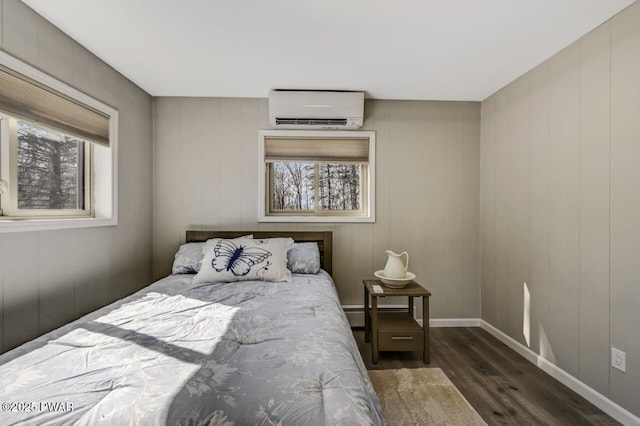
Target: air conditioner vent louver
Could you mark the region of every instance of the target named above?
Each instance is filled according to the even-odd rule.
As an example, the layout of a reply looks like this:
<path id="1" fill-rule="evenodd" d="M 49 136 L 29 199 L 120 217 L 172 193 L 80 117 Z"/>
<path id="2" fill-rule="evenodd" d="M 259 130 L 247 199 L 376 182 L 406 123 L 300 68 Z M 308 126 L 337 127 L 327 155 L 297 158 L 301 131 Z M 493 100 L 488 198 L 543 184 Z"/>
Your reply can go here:
<path id="1" fill-rule="evenodd" d="M 276 125 L 298 125 L 321 126 L 346 126 L 348 120 L 344 119 L 334 119 L 312 118 L 280 118 L 276 117 Z"/>

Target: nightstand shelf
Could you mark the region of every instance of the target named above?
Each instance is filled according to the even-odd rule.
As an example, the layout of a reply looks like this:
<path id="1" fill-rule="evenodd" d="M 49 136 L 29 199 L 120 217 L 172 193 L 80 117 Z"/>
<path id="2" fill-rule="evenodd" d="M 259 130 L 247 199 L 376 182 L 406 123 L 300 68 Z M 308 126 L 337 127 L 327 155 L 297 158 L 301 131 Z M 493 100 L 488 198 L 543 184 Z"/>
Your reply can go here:
<path id="1" fill-rule="evenodd" d="M 365 342 L 372 341 L 372 362 L 377 364 L 380 351 L 423 351 L 423 362 L 430 363 L 429 342 L 429 329 L 428 325 L 429 311 L 429 300 L 430 292 L 418 284 L 412 281 L 403 288 L 399 289 L 385 287 L 379 280 L 364 280 L 365 314 Z M 408 296 L 407 310 L 402 312 L 379 312 L 378 307 L 378 298 L 388 296 Z M 413 317 L 413 297 L 422 297 L 424 318 L 426 318 L 425 328 L 420 326 Z M 373 293 L 373 287 L 376 283 L 384 289 L 383 293 Z"/>

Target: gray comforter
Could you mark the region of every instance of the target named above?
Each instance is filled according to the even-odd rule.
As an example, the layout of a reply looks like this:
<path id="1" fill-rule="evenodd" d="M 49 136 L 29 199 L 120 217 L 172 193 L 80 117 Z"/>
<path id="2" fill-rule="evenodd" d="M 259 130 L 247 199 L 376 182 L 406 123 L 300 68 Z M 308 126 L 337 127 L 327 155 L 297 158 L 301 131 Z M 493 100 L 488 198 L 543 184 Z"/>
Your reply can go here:
<path id="1" fill-rule="evenodd" d="M 122 425 L 195 424 L 220 425 L 300 425 L 337 424 L 352 425 L 385 424 L 382 412 L 328 274 L 322 272 L 318 275 L 295 275 L 292 283 L 247 282 L 224 284 L 192 284 L 192 275 L 169 276 L 130 296 L 0 356 L 0 424 L 57 424 L 61 423 Z"/>

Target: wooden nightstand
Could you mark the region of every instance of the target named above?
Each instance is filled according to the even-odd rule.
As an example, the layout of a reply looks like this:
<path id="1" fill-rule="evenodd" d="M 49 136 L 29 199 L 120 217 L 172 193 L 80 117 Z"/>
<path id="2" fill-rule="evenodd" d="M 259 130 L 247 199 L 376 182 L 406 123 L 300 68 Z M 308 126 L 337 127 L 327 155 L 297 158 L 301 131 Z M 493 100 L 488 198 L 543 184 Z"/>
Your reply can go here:
<path id="1" fill-rule="evenodd" d="M 430 363 L 429 324 L 429 297 L 431 293 L 414 281 L 409 282 L 404 288 L 396 289 L 387 287 L 378 280 L 363 280 L 364 290 L 365 324 L 365 342 L 372 340 L 372 363 L 378 363 L 379 351 L 423 351 L 423 363 Z M 378 312 L 378 298 L 387 296 L 408 296 L 408 306 L 406 312 Z M 420 326 L 413 318 L 413 297 L 422 297 L 423 309 L 424 327 Z M 373 284 L 381 285 L 384 293 L 373 293 Z"/>

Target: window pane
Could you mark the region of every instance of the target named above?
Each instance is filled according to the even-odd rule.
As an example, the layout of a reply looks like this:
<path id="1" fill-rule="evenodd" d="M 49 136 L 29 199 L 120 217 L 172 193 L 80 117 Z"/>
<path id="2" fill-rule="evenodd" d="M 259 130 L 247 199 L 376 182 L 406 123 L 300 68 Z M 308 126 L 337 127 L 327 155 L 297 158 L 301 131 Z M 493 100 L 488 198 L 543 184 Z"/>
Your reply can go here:
<path id="1" fill-rule="evenodd" d="M 17 149 L 18 171 L 18 209 L 84 209 L 84 141 L 39 127 L 35 124 L 18 120 L 18 145 Z"/>
<path id="2" fill-rule="evenodd" d="M 332 164 L 320 163 L 318 180 L 319 190 L 319 206 L 321 210 L 340 211 L 356 211 L 361 209 L 361 196 L 360 192 L 361 184 L 360 180 L 361 176 L 361 166 L 357 164 Z"/>
<path id="3" fill-rule="evenodd" d="M 271 169 L 272 183 L 271 192 L 272 190 L 272 211 L 314 211 L 314 163 L 302 162 L 276 162 L 270 164 Z"/>

